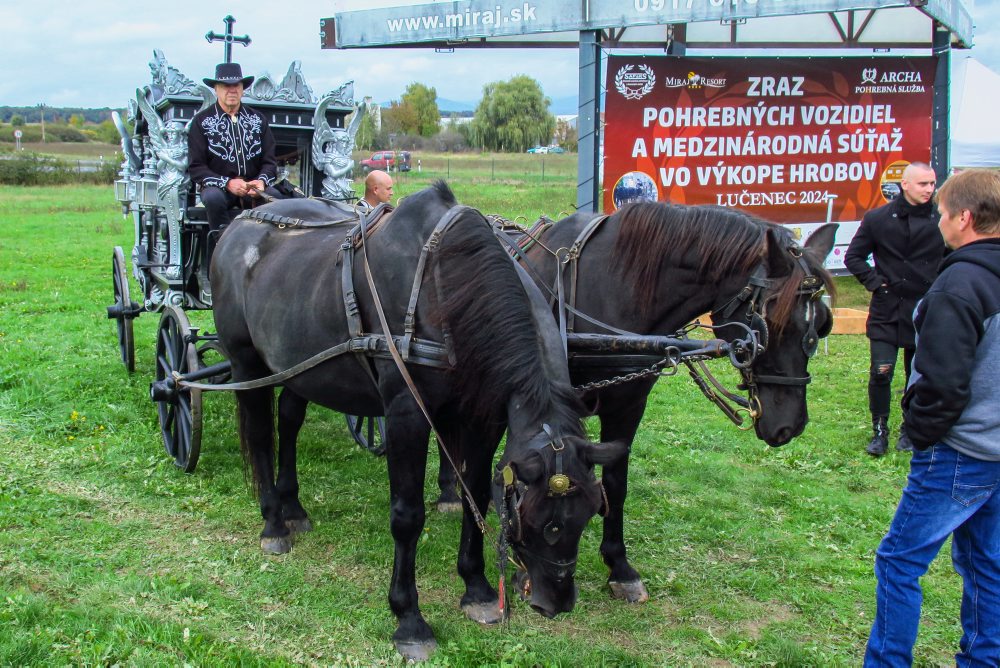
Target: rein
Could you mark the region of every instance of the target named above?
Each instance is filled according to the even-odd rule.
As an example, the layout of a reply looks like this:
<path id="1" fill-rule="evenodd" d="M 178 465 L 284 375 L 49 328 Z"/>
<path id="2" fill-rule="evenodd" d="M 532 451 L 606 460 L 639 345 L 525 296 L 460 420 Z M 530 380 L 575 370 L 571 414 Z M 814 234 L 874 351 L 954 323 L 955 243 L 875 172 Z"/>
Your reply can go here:
<path id="1" fill-rule="evenodd" d="M 748 391 L 747 399 L 728 390 L 710 371 L 702 359 L 682 359 L 689 371 L 689 375 L 707 399 L 716 405 L 740 429 L 750 429 L 764 413 L 758 395 L 760 385 L 805 386 L 811 382 L 811 376 L 793 377 L 757 374 L 752 367 L 757 356 L 765 352 L 769 341 L 769 332 L 765 316 L 766 292 L 776 286 L 776 280 L 768 277 L 765 263 L 761 261 L 747 279 L 747 284 L 725 303 L 710 313 L 713 323 L 728 319 L 744 308 L 746 323 L 732 322 L 717 326 L 695 323 L 677 334 L 682 336 L 698 326 L 714 330 L 730 326 L 740 326 L 747 331 L 752 344 L 734 347 L 730 352 L 730 361 L 739 370 L 742 380 L 737 389 Z M 568 336 L 573 330 L 576 317 L 621 336 L 639 336 L 591 317 L 575 308 L 579 259 L 587 243 L 600 226 L 609 216 L 605 214 L 593 217 L 578 235 L 571 246 L 552 250 L 541 241 L 541 236 L 551 226 L 543 226 L 537 236 L 530 231 L 522 232 L 548 253 L 558 263 L 554 288 L 544 282 L 522 248 L 509 234 L 499 218 L 494 218 L 495 234 L 509 247 L 509 251 L 549 294 L 551 304 L 557 307 L 557 314 L 564 350 L 568 347 Z M 806 315 L 808 326 L 802 341 L 803 351 L 810 357 L 815 354 L 819 338 L 815 327 L 816 311 L 813 302 L 824 288 L 821 278 L 812 274 L 799 246 L 791 242 L 785 249 L 805 274 L 795 294 L 809 296 Z M 653 375 L 674 375 L 678 361 L 665 358 L 644 370 L 575 388 L 582 391 L 601 388 Z M 568 299 L 564 273 L 566 265 L 570 265 Z M 745 428 L 744 414 L 752 420 Z M 669 372 L 662 371 L 668 365 L 674 369 Z"/>

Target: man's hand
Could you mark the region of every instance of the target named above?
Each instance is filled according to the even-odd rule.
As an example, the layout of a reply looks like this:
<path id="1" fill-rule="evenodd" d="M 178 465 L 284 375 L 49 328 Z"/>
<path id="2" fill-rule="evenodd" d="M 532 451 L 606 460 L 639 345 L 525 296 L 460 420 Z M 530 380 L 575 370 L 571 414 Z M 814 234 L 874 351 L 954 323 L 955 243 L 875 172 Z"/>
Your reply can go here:
<path id="1" fill-rule="evenodd" d="M 248 195 L 248 183 L 242 179 L 237 177 L 233 177 L 227 182 L 226 187 L 229 192 L 238 197 L 242 197 Z"/>
<path id="2" fill-rule="evenodd" d="M 252 181 L 246 182 L 247 194 L 259 199 L 263 194 L 266 186 L 262 180 L 258 179 Z"/>

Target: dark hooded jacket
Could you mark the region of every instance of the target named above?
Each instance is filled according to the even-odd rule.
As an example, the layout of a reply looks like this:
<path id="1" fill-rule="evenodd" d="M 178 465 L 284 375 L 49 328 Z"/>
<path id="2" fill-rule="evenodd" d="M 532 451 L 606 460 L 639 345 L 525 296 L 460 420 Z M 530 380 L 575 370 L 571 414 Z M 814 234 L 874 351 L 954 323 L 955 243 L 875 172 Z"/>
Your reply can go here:
<path id="1" fill-rule="evenodd" d="M 983 460 L 1000 461 L 1000 237 L 971 242 L 952 252 L 942 263 L 941 273 L 917 308 L 916 316 L 917 346 L 910 383 L 903 401 L 906 429 L 915 446 L 922 449 L 941 441 L 967 456 Z"/>
<path id="2" fill-rule="evenodd" d="M 899 347 L 912 348 L 914 344 L 913 312 L 917 302 L 927 291 L 937 275 L 938 267 L 945 251 L 945 244 L 938 228 L 939 215 L 931 203 L 917 206 L 910 205 L 901 194 L 895 200 L 866 214 L 845 255 L 845 266 L 872 293 L 866 331 L 869 339 L 887 342 Z M 868 261 L 869 254 L 874 256 L 874 268 Z"/>

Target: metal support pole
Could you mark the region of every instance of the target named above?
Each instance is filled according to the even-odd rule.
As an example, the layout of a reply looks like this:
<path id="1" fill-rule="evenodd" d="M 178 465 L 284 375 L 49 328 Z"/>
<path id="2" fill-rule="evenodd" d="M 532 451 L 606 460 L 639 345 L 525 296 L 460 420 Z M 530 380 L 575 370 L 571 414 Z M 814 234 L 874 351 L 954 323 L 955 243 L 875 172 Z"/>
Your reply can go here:
<path id="1" fill-rule="evenodd" d="M 581 31 L 579 47 L 579 100 L 577 124 L 578 136 L 578 163 L 577 208 L 584 211 L 596 211 L 600 208 L 599 191 L 600 159 L 600 81 L 601 74 L 600 55 L 601 31 Z"/>
<path id="2" fill-rule="evenodd" d="M 950 152 L 949 148 L 950 122 L 950 91 L 951 33 L 949 29 L 935 22 L 933 34 L 933 52 L 937 59 L 933 96 L 931 166 L 935 171 L 938 187 L 944 182 L 950 170 Z"/>

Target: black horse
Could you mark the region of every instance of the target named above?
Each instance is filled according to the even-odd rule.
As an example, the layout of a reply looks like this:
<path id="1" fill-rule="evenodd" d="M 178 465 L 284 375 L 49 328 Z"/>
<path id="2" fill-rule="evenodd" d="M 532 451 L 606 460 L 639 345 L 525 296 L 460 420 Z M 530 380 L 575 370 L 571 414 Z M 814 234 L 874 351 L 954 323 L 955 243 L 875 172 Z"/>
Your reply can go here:
<path id="1" fill-rule="evenodd" d="M 830 311 L 818 297 L 822 288 L 833 290 L 831 275 L 821 265 L 833 246 L 837 224 L 822 225 L 801 248 L 787 229 L 734 210 L 704 206 L 689 207 L 658 203 L 632 204 L 607 217 L 578 212 L 539 232 L 520 257 L 538 284 L 551 296 L 557 319 L 564 319 L 570 332 L 607 334 L 622 330 L 636 334 L 669 336 L 697 317 L 710 312 L 717 336 L 728 340 L 746 334 L 746 325 L 757 331 L 766 349 L 743 374 L 756 435 L 772 446 L 783 445 L 804 431 L 808 418 L 806 400 L 807 366 L 820 338 L 827 335 L 833 323 Z M 600 551 L 610 571 L 608 581 L 613 595 L 635 603 L 649 598 L 638 572 L 628 562 L 623 534 L 623 512 L 627 489 L 628 456 L 602 469 L 609 504 Z M 601 440 L 625 441 L 630 449 L 657 376 L 650 376 L 585 392 L 584 400 L 601 420 Z M 576 387 L 639 370 L 614 360 L 596 365 L 574 356 L 570 350 L 570 376 Z M 454 476 L 443 467 L 439 476 L 443 502 L 454 497 Z M 571 307 L 560 315 L 557 298 L 560 272 L 564 297 Z"/>
<path id="2" fill-rule="evenodd" d="M 467 587 L 460 603 L 469 617 L 485 624 L 499 621 L 498 594 L 484 576 L 483 536 L 473 513 L 485 513 L 490 496 L 492 459 L 505 428 L 508 441 L 500 464 L 509 489 L 521 502 L 513 508 L 516 530 L 507 530 L 514 551 L 531 574 L 531 607 L 548 617 L 572 609 L 575 602 L 574 572 L 582 529 L 603 506 L 603 492 L 592 471 L 595 464 L 609 465 L 624 454 L 624 444 L 600 445 L 587 442 L 580 419 L 584 409 L 571 387 L 557 331 L 542 296 L 505 253 L 482 214 L 457 204 L 447 186 L 442 183 L 407 198 L 378 231 L 362 239 L 343 224 L 315 224 L 343 214 L 318 201 L 286 200 L 266 205 L 235 221 L 221 237 L 212 267 L 215 322 L 236 383 L 285 371 L 341 344 L 352 350 L 286 379 L 278 414 L 278 434 L 282 441 L 279 474 L 275 479 L 273 391 L 270 387 L 237 391 L 241 442 L 259 498 L 264 524 L 260 542 L 267 553 L 289 551 L 291 529 L 307 527 L 307 516 L 298 499 L 292 440 L 302 421 L 297 409 L 309 401 L 356 416 L 386 415 L 391 530 L 396 548 L 388 601 L 399 623 L 393 641 L 404 658 L 424 659 L 435 647 L 433 633 L 419 612 L 414 572 L 416 547 L 426 517 L 422 498 L 430 425 L 414 395 L 418 393 L 439 435 L 463 469 L 463 478 L 472 498 L 466 497 L 457 568 Z M 413 385 L 386 351 L 386 337 L 374 304 L 378 298 Z M 368 288 L 367 261 L 376 295 Z"/>

